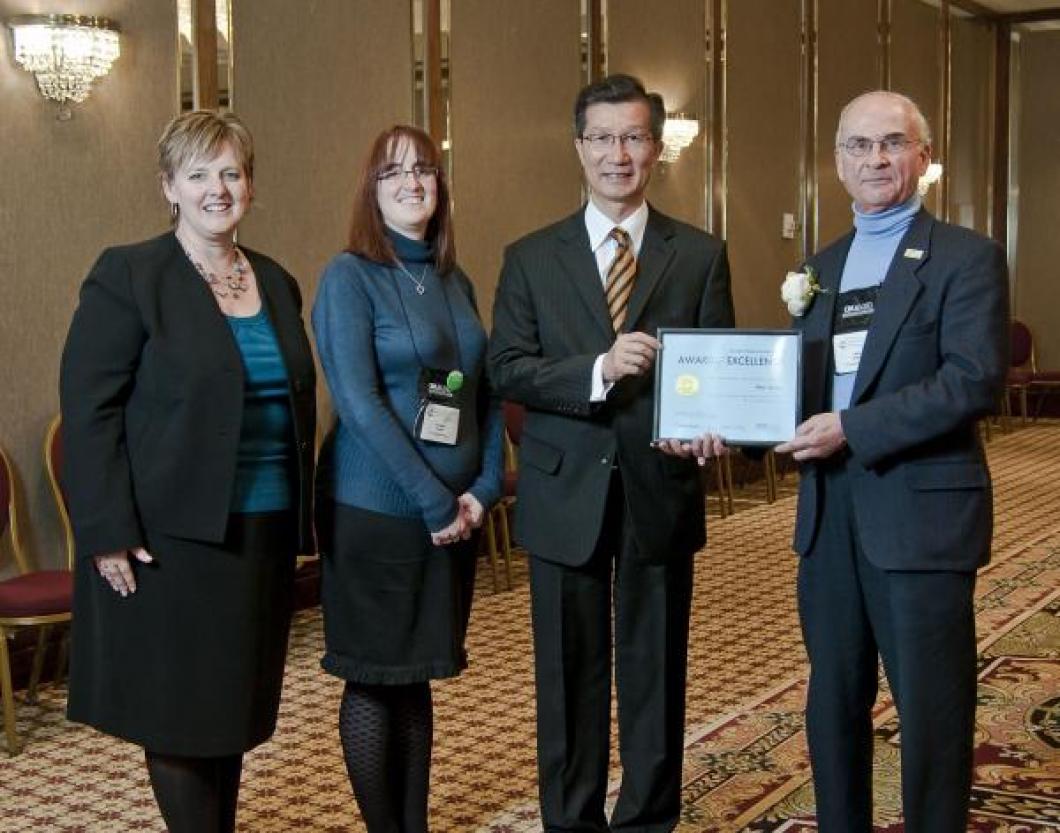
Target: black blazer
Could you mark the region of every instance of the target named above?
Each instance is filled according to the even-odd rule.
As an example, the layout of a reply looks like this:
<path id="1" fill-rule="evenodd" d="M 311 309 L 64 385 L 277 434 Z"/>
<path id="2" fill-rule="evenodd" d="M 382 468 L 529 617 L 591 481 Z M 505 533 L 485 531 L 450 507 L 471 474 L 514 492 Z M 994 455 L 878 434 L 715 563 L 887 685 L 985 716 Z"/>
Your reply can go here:
<path id="1" fill-rule="evenodd" d="M 224 539 L 235 475 L 244 397 L 244 370 L 237 344 L 210 291 L 171 232 L 145 242 L 104 250 L 83 285 L 62 357 L 60 384 L 65 487 L 79 555 L 88 556 L 145 545 L 144 529 L 216 543 Z M 296 282 L 282 267 L 263 255 L 244 249 L 252 266 L 288 372 L 297 457 L 297 504 L 301 548 L 311 547 L 311 493 L 315 424 L 315 368 L 300 316 L 301 300 Z"/>
<path id="2" fill-rule="evenodd" d="M 938 221 L 923 210 L 916 216 L 898 247 L 881 288 L 856 377 L 851 403 L 841 417 L 851 457 L 848 469 L 859 536 L 869 561 L 888 570 L 972 570 L 988 561 L 992 528 L 992 501 L 989 475 L 975 420 L 994 411 L 1003 392 L 1008 363 L 1008 288 L 1005 253 L 997 243 L 966 229 Z M 804 337 L 804 417 L 831 410 L 831 339 L 838 286 L 853 237 L 852 232 L 809 259 L 826 293 L 816 296 L 805 317 L 794 320 Z M 822 463 L 803 465 L 794 541 L 795 550 L 805 556 L 813 545 L 819 525 Z"/>
<path id="3" fill-rule="evenodd" d="M 534 556 L 574 566 L 589 560 L 600 534 L 613 463 L 619 462 L 637 550 L 649 559 L 688 555 L 705 543 L 703 494 L 697 466 L 692 461 L 672 458 L 650 447 L 654 414 L 654 374 L 622 379 L 602 404 L 590 404 L 591 373 L 596 357 L 609 349 L 615 338 L 596 261 L 590 247 L 582 209 L 560 222 L 529 235 L 507 248 L 495 303 L 489 358 L 491 382 L 503 398 L 523 403 L 528 407 L 521 444 L 516 515 L 517 536 Z M 624 330 L 655 334 L 658 327 L 731 327 L 735 323 L 725 245 L 704 232 L 650 210 Z"/>

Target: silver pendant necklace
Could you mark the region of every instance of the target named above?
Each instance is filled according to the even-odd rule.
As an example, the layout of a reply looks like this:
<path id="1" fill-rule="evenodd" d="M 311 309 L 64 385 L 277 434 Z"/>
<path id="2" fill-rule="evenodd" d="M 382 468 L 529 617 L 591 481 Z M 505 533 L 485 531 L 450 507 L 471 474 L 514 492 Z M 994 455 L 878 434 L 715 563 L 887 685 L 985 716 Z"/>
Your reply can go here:
<path id="1" fill-rule="evenodd" d="M 425 285 L 424 281 L 426 273 L 429 268 L 429 264 L 425 264 L 419 278 L 416 278 L 404 265 L 399 259 L 397 263 L 399 270 L 412 281 L 415 286 L 416 293 L 421 296 L 425 294 Z"/>
<path id="2" fill-rule="evenodd" d="M 193 256 L 189 249 L 180 240 L 182 249 L 209 288 L 218 298 L 227 298 L 230 294 L 234 300 L 238 301 L 242 295 L 248 291 L 249 287 L 246 276 L 247 270 L 245 257 L 238 247 L 233 246 L 234 261 L 231 274 L 219 276 L 207 268 L 200 260 Z"/>

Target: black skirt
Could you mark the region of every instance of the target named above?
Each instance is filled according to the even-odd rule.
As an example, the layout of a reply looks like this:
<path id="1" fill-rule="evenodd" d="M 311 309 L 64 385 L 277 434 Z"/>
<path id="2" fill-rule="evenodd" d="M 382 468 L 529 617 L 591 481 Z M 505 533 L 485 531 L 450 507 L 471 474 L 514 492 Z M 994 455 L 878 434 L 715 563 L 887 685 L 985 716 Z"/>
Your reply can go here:
<path id="1" fill-rule="evenodd" d="M 424 522 L 322 500 L 318 502 L 318 533 L 322 559 L 322 597 L 326 650 L 321 665 L 328 672 L 343 679 L 368 684 L 402 684 L 456 676 L 468 665 L 464 645 L 471 606 L 476 565 L 477 537 L 447 547 L 434 547 Z"/>
<path id="2" fill-rule="evenodd" d="M 68 717 L 162 754 L 190 756 L 221 756 L 244 752 L 269 738 L 274 731 L 281 690 L 292 606 L 298 528 L 291 512 L 231 515 L 225 541 L 218 545 L 147 532 L 148 550 L 156 560 L 150 565 L 133 561 L 138 590 L 124 599 L 99 576 L 91 558 L 80 558 L 76 568 Z"/>

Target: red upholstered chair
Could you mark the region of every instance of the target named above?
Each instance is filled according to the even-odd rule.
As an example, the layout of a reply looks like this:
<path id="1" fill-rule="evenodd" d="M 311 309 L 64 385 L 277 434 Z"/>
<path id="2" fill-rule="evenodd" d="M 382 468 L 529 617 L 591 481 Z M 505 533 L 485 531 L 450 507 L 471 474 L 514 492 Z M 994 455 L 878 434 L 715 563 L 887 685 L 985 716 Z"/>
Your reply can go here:
<path id="1" fill-rule="evenodd" d="M 13 473 L 8 457 L 0 448 L 0 539 L 7 535 L 18 575 L 0 582 L 0 692 L 7 749 L 11 756 L 22 750 L 16 733 L 15 704 L 7 639 L 17 629 L 34 627 L 39 629 L 26 700 L 33 702 L 43 666 L 44 655 L 51 625 L 71 620 L 73 585 L 72 575 L 73 555 L 73 537 L 58 481 L 57 466 L 61 460 L 61 444 L 58 418 L 49 427 L 45 448 L 45 458 L 64 529 L 66 548 L 66 570 L 34 570 L 23 551 L 19 534 Z"/>
<path id="2" fill-rule="evenodd" d="M 1021 321 L 1013 319 L 1010 325 L 1010 366 L 1007 378 L 1006 390 L 1002 405 L 1002 412 L 1005 417 L 1011 416 L 1011 405 L 1010 398 L 1014 393 L 1019 399 L 1021 420 L 1025 425 L 1027 418 L 1027 399 L 1034 372 L 1034 352 L 1033 339 L 1029 328 Z"/>
<path id="3" fill-rule="evenodd" d="M 507 588 L 511 589 L 513 585 L 511 562 L 512 540 L 509 513 L 509 508 L 515 501 L 518 472 L 518 449 L 521 439 L 525 410 L 521 404 L 505 401 L 502 406 L 505 424 L 505 468 L 502 497 L 489 513 L 486 520 L 487 541 L 493 573 L 494 591 L 499 590 L 498 569 L 498 556 L 503 557 L 505 568 Z"/>
<path id="4" fill-rule="evenodd" d="M 1029 329 L 1022 325 L 1027 331 L 1027 336 L 1030 343 L 1030 357 L 1029 361 L 1030 377 L 1029 389 L 1032 393 L 1037 392 L 1039 394 L 1035 411 L 1035 419 L 1040 414 L 1046 397 L 1052 391 L 1060 388 L 1060 370 L 1054 369 L 1043 369 L 1039 367 L 1034 342 Z"/>
<path id="5" fill-rule="evenodd" d="M 1060 370 L 1042 369 L 1038 367 L 1036 352 L 1032 333 L 1025 323 L 1015 319 L 1011 323 L 1011 357 L 1005 402 L 1007 407 L 1009 392 L 1019 394 L 1022 423 L 1026 423 L 1028 411 L 1028 393 L 1037 392 L 1041 394 L 1038 399 L 1035 416 L 1040 413 L 1045 398 L 1050 391 L 1060 388 Z"/>

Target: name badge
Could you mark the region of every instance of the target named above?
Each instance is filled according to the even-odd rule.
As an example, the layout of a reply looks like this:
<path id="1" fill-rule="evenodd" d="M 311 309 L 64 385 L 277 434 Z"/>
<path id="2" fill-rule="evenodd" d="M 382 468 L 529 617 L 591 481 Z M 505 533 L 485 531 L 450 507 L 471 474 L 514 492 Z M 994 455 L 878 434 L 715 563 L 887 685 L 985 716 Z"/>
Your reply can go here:
<path id="1" fill-rule="evenodd" d="M 867 335 L 868 330 L 850 331 L 833 335 L 833 351 L 835 372 L 838 376 L 857 372 L 862 352 Z"/>
<path id="2" fill-rule="evenodd" d="M 462 371 L 423 368 L 420 377 L 420 403 L 414 430 L 415 437 L 424 441 L 449 445 L 456 445 L 458 441 L 461 409 L 463 398 L 464 377 Z"/>
<path id="3" fill-rule="evenodd" d="M 833 344 L 833 356 L 835 372 L 838 376 L 856 372 L 859 366 L 862 350 L 874 315 L 879 285 L 840 292 L 837 301 L 837 317 L 834 325 Z"/>
<path id="4" fill-rule="evenodd" d="M 418 435 L 421 440 L 449 445 L 456 445 L 459 433 L 460 411 L 458 407 L 429 402 L 425 407 Z"/>

